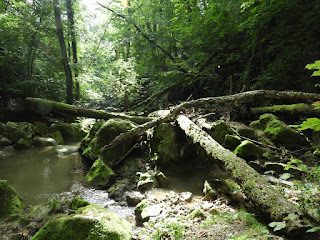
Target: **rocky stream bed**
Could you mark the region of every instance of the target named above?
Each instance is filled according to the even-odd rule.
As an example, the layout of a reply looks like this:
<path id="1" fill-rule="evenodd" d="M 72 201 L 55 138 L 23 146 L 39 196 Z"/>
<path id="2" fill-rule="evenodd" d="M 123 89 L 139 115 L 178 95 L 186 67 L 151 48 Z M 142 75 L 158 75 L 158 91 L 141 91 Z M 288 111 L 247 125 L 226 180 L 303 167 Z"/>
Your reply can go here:
<path id="1" fill-rule="evenodd" d="M 259 239 L 317 239 L 320 219 L 319 159 L 318 148 L 320 144 L 318 131 L 290 126 L 272 114 L 265 114 L 248 124 L 220 120 L 214 121 L 198 117 L 193 120 L 221 145 L 246 161 L 271 187 L 285 198 L 288 204 L 299 208 L 305 217 L 301 219 L 294 212 L 279 221 L 270 221 L 246 195 L 241 186 L 218 162 L 208 156 L 198 145 L 193 143 L 175 123 L 163 123 L 141 135 L 130 138 L 113 148 L 101 150 L 120 134 L 135 129 L 138 125 L 128 120 L 116 119 L 93 121 L 84 128 L 81 121 L 77 123 L 42 122 L 26 123 L 9 122 L 0 124 L 1 136 L 0 164 L 13 164 L 12 172 L 0 171 L 0 178 L 8 181 L 0 181 L 0 201 L 2 205 L 0 209 L 0 239 L 161 239 L 228 239 L 232 240 Z M 299 226 L 308 222 L 296 237 L 287 231 L 288 225 L 293 223 Z M 24 195 L 23 183 L 31 185 L 33 197 Z M 82 140 L 79 147 L 60 145 L 64 142 Z M 22 176 L 24 172 L 34 175 L 33 182 Z M 18 164 L 28 164 L 33 168 L 23 167 L 19 169 Z M 61 189 L 49 188 L 57 182 Z M 8 156 L 19 156 L 14 160 L 8 160 Z M 19 192 L 23 200 L 15 190 L 9 186 L 8 182 Z M 41 192 L 38 185 L 39 181 L 43 184 Z"/>

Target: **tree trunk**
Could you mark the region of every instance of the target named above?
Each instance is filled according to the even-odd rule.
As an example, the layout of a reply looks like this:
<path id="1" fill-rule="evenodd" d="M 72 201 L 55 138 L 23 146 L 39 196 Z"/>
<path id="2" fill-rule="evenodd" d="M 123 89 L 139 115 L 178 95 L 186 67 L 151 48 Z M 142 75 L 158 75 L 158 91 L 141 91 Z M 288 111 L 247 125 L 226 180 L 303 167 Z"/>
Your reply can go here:
<path id="1" fill-rule="evenodd" d="M 194 108 L 201 107 L 214 104 L 228 103 L 233 102 L 242 102 L 251 98 L 259 96 L 259 97 L 272 98 L 307 99 L 320 100 L 320 94 L 287 91 L 280 92 L 272 90 L 256 90 L 227 96 L 213 97 L 203 98 L 191 101 L 185 102 L 177 106 L 171 110 L 163 116 L 150 122 L 148 122 L 129 131 L 121 134 L 114 139 L 110 144 L 103 147 L 102 151 L 112 148 L 118 145 L 127 139 L 131 137 L 136 136 L 153 127 L 158 124 L 173 120 L 182 111 L 189 108 Z"/>
<path id="2" fill-rule="evenodd" d="M 53 114 L 57 116 L 75 116 L 102 119 L 119 118 L 129 120 L 141 124 L 152 120 L 155 118 L 148 117 L 134 116 L 126 115 L 119 113 L 112 113 L 99 110 L 96 110 L 78 107 L 63 103 L 57 102 L 36 98 L 25 98 L 26 105 L 28 110 L 38 114 L 45 115 Z"/>
<path id="3" fill-rule="evenodd" d="M 69 25 L 71 38 L 71 42 L 72 52 L 74 67 L 74 75 L 76 83 L 75 86 L 75 99 L 77 102 L 80 98 L 80 85 L 78 79 L 78 69 L 77 62 L 78 64 L 77 52 L 77 48 L 75 31 L 74 14 L 74 10 L 72 4 L 72 0 L 67 0 L 66 1 L 67 9 Z"/>
<path id="4" fill-rule="evenodd" d="M 282 105 L 276 105 L 272 106 L 260 107 L 251 108 L 251 113 L 259 115 L 262 114 L 267 113 L 271 113 L 278 116 L 280 115 L 283 116 L 291 117 L 295 117 L 297 118 L 302 116 L 309 117 L 320 117 L 320 110 L 316 109 L 311 105 L 310 104 L 298 103 L 300 104 Z"/>
<path id="5" fill-rule="evenodd" d="M 236 156 L 233 152 L 224 148 L 209 135 L 184 115 L 179 115 L 177 118 L 177 122 L 186 135 L 192 139 L 195 144 L 199 144 L 207 154 L 209 156 L 218 161 L 220 166 L 222 166 L 233 178 L 241 187 L 244 193 L 254 206 L 254 211 L 266 217 L 273 222 L 280 222 L 285 221 L 287 234 L 293 231 L 295 232 L 302 229 L 301 221 L 283 220 L 290 214 L 294 214 L 298 216 L 302 219 L 302 214 L 298 207 L 286 199 L 281 193 L 276 191 L 263 177 L 247 164 L 245 160 Z"/>
<path id="6" fill-rule="evenodd" d="M 53 4 L 54 10 L 55 20 L 57 29 L 57 33 L 59 41 L 63 64 L 66 77 L 66 103 L 71 104 L 75 103 L 74 102 L 73 93 L 73 83 L 71 70 L 68 59 L 64 37 L 60 12 L 58 0 L 53 0 Z"/>

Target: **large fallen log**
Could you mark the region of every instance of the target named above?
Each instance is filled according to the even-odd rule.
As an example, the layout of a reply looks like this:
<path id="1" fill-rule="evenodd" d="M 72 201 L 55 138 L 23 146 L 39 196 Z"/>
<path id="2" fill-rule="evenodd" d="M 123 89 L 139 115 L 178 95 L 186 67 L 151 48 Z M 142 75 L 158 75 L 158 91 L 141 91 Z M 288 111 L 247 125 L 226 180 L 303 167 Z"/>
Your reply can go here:
<path id="1" fill-rule="evenodd" d="M 313 105 L 302 103 L 298 103 L 300 104 L 282 105 L 277 105 L 269 106 L 250 108 L 252 114 L 260 115 L 266 113 L 271 113 L 278 116 L 281 115 L 281 116 L 294 117 L 298 118 L 302 116 L 307 117 L 320 117 L 320 110 L 315 108 Z"/>
<path id="2" fill-rule="evenodd" d="M 26 98 L 25 101 L 28 109 L 38 114 L 45 115 L 53 114 L 60 115 L 75 116 L 91 118 L 102 119 L 119 118 L 129 120 L 141 124 L 148 122 L 155 118 L 138 116 L 127 115 L 120 113 L 114 113 L 98 110 L 89 109 L 58 102 L 51 101 L 37 98 Z"/>
<path id="3" fill-rule="evenodd" d="M 219 163 L 232 177 L 241 187 L 244 193 L 252 203 L 256 212 L 266 217 L 272 222 L 285 222 L 286 226 L 285 228 L 287 233 L 294 232 L 296 233 L 302 230 L 303 226 L 301 222 L 303 215 L 297 206 L 287 200 L 281 193 L 274 190 L 270 184 L 265 179 L 246 163 L 244 159 L 240 158 L 230 151 L 224 148 L 209 135 L 184 115 L 178 115 L 177 120 L 178 124 L 188 137 L 192 139 L 195 144 L 198 144 L 206 151 L 207 155 L 217 160 Z M 301 220 L 291 220 L 288 214 L 294 214 Z"/>
<path id="4" fill-rule="evenodd" d="M 277 98 L 305 99 L 320 100 L 320 94 L 298 92 L 288 91 L 284 91 L 280 92 L 272 90 L 256 90 L 227 96 L 213 97 L 203 98 L 195 100 L 182 103 L 171 110 L 167 115 L 141 125 L 127 132 L 123 133 L 118 136 L 109 144 L 103 147 L 102 151 L 109 149 L 116 146 L 126 139 L 139 135 L 158 124 L 173 120 L 174 118 L 184 110 L 190 108 L 194 108 L 201 107 L 214 104 L 228 103 L 235 102 L 240 102 L 245 101 L 254 97 Z"/>

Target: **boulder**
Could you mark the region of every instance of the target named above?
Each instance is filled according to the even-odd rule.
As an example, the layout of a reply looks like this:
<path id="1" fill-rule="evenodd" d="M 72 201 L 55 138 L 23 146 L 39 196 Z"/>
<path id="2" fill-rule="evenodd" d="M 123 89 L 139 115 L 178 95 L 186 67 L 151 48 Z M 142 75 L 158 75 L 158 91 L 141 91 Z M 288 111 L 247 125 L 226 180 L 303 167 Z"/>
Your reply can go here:
<path id="1" fill-rule="evenodd" d="M 155 126 L 153 136 L 151 140 L 151 148 L 152 152 L 158 155 L 157 164 L 160 166 L 167 169 L 174 169 L 174 167 L 181 159 L 181 154 L 186 144 L 186 139 L 180 129 L 169 123 L 166 123 Z"/>
<path id="2" fill-rule="evenodd" d="M 134 211 L 137 224 L 139 224 L 143 222 L 145 222 L 149 220 L 149 218 L 146 218 L 142 217 L 142 214 L 143 210 L 152 205 L 152 204 L 149 199 L 145 199 L 143 200 L 136 206 Z"/>
<path id="3" fill-rule="evenodd" d="M 32 139 L 35 134 L 34 131 L 35 127 L 30 123 L 26 122 L 12 122 L 8 121 L 5 125 L 3 130 L 2 135 L 10 140 L 10 141 L 15 142 L 19 141 L 21 139 L 29 140 Z"/>
<path id="4" fill-rule="evenodd" d="M 32 141 L 31 140 L 27 140 L 22 138 L 16 142 L 13 146 L 16 150 L 22 150 L 30 148 L 32 144 Z"/>
<path id="5" fill-rule="evenodd" d="M 85 178 L 88 183 L 94 186 L 101 187 L 102 187 L 106 186 L 109 181 L 110 177 L 114 175 L 115 174 L 112 169 L 105 164 L 101 159 L 97 159 L 91 167 Z"/>
<path id="6" fill-rule="evenodd" d="M 108 165 L 111 166 L 118 161 L 131 149 L 135 142 L 135 139 L 131 138 L 123 142 L 119 145 L 113 148 L 106 150 L 108 151 L 101 152 L 101 148 L 108 144 L 117 136 L 122 133 L 130 130 L 135 127 L 135 124 L 127 120 L 117 119 L 110 119 L 102 125 L 91 140 L 87 147 L 82 154 L 89 159 L 93 161 L 99 157 Z"/>
<path id="7" fill-rule="evenodd" d="M 240 145 L 239 144 L 233 152 L 238 156 L 245 159 L 256 158 L 262 156 L 263 152 L 263 149 L 256 145 L 250 141 L 246 140 L 243 140 Z"/>
<path id="8" fill-rule="evenodd" d="M 105 122 L 105 120 L 100 120 L 93 125 L 90 130 L 87 134 L 82 140 L 80 145 L 80 149 L 82 153 L 89 145 L 91 141 L 94 137 L 97 132 L 102 126 Z"/>
<path id="9" fill-rule="evenodd" d="M 241 143 L 241 138 L 239 136 L 229 135 L 231 134 L 226 134 L 225 137 L 223 145 L 224 147 L 232 151 L 233 150 Z"/>
<path id="10" fill-rule="evenodd" d="M 91 204 L 87 201 L 78 197 L 77 195 L 76 197 L 75 197 L 71 200 L 70 205 L 73 210 L 76 210 L 83 207 L 90 205 Z"/>
<path id="11" fill-rule="evenodd" d="M 131 191 L 126 193 L 126 200 L 129 207 L 133 207 L 140 203 L 144 198 L 145 200 L 145 195 L 144 195 L 141 193 L 137 191 Z"/>
<path id="12" fill-rule="evenodd" d="M 166 178 L 165 174 L 159 171 L 157 171 L 155 176 L 158 183 L 159 187 L 163 187 L 163 188 L 168 186 L 169 185 L 169 181 L 167 177 Z"/>
<path id="13" fill-rule="evenodd" d="M 49 138 L 50 137 L 56 140 L 57 144 L 62 145 L 64 144 L 64 139 L 60 131 L 58 130 L 54 131 L 53 133 L 49 134 Z"/>
<path id="14" fill-rule="evenodd" d="M 42 137 L 36 137 L 32 139 L 32 145 L 37 146 L 55 146 L 57 145 L 57 141 L 56 140 L 52 138 Z"/>
<path id="15" fill-rule="evenodd" d="M 84 130 L 82 130 L 81 125 L 77 123 L 54 123 L 56 124 L 52 124 L 49 128 L 49 132 L 52 133 L 56 132 L 57 130 L 61 132 L 62 135 L 64 140 L 69 141 L 76 141 L 81 140 L 84 136 L 85 138 L 86 134 Z"/>
<path id="16" fill-rule="evenodd" d="M 209 181 L 206 180 L 204 183 L 203 193 L 212 200 L 214 200 L 218 198 L 218 194 L 214 188 L 212 186 Z"/>
<path id="17" fill-rule="evenodd" d="M 77 210 L 76 214 L 68 215 L 63 215 L 57 216 L 47 222 L 36 234 L 33 238 L 33 240 L 63 240 L 76 239 L 87 240 L 91 239 L 100 240 L 110 239 L 115 240 L 127 240 L 132 239 L 132 228 L 129 222 L 123 220 L 116 214 L 102 207 L 94 205 L 89 205 Z"/>
<path id="18" fill-rule="evenodd" d="M 156 185 L 156 180 L 153 174 L 148 172 L 144 173 L 142 173 L 138 172 L 137 175 L 139 176 L 138 180 L 137 187 L 139 191 L 145 191 L 150 189 Z"/>
<path id="19" fill-rule="evenodd" d="M 0 218 L 6 217 L 12 214 L 17 213 L 23 210 L 24 206 L 24 205 L 18 193 L 8 184 L 6 180 L 0 180 Z"/>
<path id="20" fill-rule="evenodd" d="M 208 130 L 209 135 L 213 138 L 219 143 L 222 145 L 224 143 L 225 137 L 227 134 L 232 135 L 233 133 L 232 129 L 222 120 L 217 120 L 213 125 L 212 129 Z"/>
<path id="21" fill-rule="evenodd" d="M 45 124 L 41 122 L 34 122 L 34 128 L 35 126 L 34 130 L 35 134 L 39 136 L 45 136 L 45 135 L 48 131 L 48 126 Z"/>
<path id="22" fill-rule="evenodd" d="M 8 138 L 1 136 L 0 137 L 0 147 L 3 146 L 8 146 L 12 144 L 12 143 Z"/>
<path id="23" fill-rule="evenodd" d="M 250 126 L 256 129 L 261 130 L 264 132 L 264 136 L 271 140 L 274 143 L 279 146 L 283 146 L 289 149 L 300 148 L 301 148 L 301 145 L 305 145 L 306 144 L 306 140 L 299 134 L 299 132 L 289 127 L 288 125 L 281 121 L 275 116 L 271 114 L 265 114 L 260 116 L 259 120 L 255 121 L 250 124 Z"/>

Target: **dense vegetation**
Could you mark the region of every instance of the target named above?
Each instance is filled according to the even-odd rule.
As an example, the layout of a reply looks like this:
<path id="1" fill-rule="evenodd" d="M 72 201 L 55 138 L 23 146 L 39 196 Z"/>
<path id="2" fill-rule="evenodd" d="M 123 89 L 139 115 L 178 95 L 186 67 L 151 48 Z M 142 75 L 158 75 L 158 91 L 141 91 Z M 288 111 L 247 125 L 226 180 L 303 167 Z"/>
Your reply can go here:
<path id="1" fill-rule="evenodd" d="M 169 102 L 185 100 L 192 94 L 193 98 L 222 95 L 253 89 L 300 90 L 315 91 L 316 78 L 310 78 L 312 72 L 305 69 L 306 65 L 319 59 L 320 51 L 318 14 L 320 9 L 320 1 L 286 0 L 234 0 L 230 1 L 218 0 L 144 0 L 100 1 L 95 13 L 87 10 L 82 1 L 16 0 L 8 0 L 0 2 L 0 65 L 0 75 L 1 79 L 0 92 L 2 106 L 9 104 L 11 99 L 21 99 L 29 96 L 61 101 L 66 100 L 66 90 L 73 92 L 76 99 L 76 82 L 80 81 L 81 97 L 78 103 L 87 103 L 89 99 L 105 106 L 121 106 L 129 109 L 153 94 L 165 90 L 165 94 L 159 96 L 159 102 L 164 106 Z M 73 87 L 66 87 L 66 78 L 60 50 L 53 6 L 55 4 L 60 11 L 69 66 L 73 73 Z M 72 47 L 78 46 L 78 51 Z M 69 14 L 74 12 L 74 17 Z"/>

